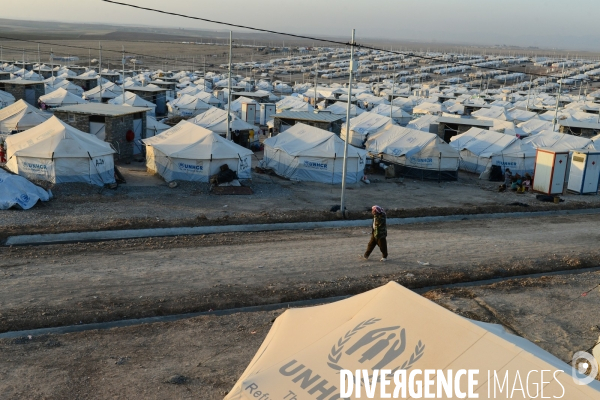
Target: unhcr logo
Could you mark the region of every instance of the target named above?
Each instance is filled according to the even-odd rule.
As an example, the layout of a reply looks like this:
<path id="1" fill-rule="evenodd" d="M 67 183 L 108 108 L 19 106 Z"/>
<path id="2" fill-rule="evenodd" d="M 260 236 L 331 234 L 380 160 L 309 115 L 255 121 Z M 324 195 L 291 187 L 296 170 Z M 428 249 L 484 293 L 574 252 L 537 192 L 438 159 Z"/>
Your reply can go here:
<path id="1" fill-rule="evenodd" d="M 179 170 L 189 172 L 199 172 L 203 170 L 203 166 L 202 165 L 186 164 L 188 163 L 179 162 L 178 165 Z"/>
<path id="2" fill-rule="evenodd" d="M 47 169 L 47 165 L 43 164 L 32 163 L 28 162 L 24 162 L 23 165 L 24 166 L 29 169 L 32 170 L 38 170 L 38 171 L 42 170 L 46 171 Z"/>
<path id="3" fill-rule="evenodd" d="M 304 167 L 309 168 L 316 169 L 325 170 L 328 168 L 328 164 L 326 163 L 313 162 L 309 161 L 304 161 Z"/>

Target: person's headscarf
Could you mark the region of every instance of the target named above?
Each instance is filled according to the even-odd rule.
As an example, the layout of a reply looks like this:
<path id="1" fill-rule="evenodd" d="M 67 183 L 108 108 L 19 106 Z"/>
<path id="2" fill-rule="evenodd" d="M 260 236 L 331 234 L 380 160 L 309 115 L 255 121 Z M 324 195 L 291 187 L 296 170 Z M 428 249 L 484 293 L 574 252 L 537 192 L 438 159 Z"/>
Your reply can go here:
<path id="1" fill-rule="evenodd" d="M 383 208 L 377 205 L 374 205 L 372 208 L 372 213 L 375 214 L 381 214 L 385 215 L 385 212 Z"/>

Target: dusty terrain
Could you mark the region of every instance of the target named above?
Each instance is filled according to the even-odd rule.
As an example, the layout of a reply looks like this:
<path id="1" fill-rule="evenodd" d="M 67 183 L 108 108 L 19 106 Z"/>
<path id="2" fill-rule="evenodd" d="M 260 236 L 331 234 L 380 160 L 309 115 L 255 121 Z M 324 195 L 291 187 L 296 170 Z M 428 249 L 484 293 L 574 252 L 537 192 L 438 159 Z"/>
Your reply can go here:
<path id="1" fill-rule="evenodd" d="M 389 228 L 390 261 L 381 264 L 376 251 L 368 262 L 359 259 L 371 233 L 365 228 L 331 229 L 308 231 L 225 234 L 32 247 L 0 248 L 0 332 L 70 324 L 85 323 L 235 307 L 359 293 L 392 280 L 412 288 L 548 271 L 597 266 L 599 259 L 597 226 L 600 215 L 586 215 L 422 224 Z"/>
<path id="2" fill-rule="evenodd" d="M 61 335 L 37 336 L 0 340 L 0 391 L 5 399 L 96 399 L 119 398 L 142 399 L 222 399 L 239 377 L 267 334 L 273 321 L 283 310 L 268 312 L 241 313 L 225 316 L 206 316 L 181 321 Z M 581 294 L 600 281 L 600 274 L 596 272 L 577 275 L 566 275 L 536 279 L 511 280 L 497 284 L 460 289 L 431 291 L 424 295 L 460 315 L 474 319 L 504 325 L 507 330 L 517 330 L 525 337 L 567 362 L 575 351 L 586 350 L 597 340 L 600 330 L 596 324 L 600 317 L 597 290 L 582 298 Z"/>
<path id="3" fill-rule="evenodd" d="M 50 187 L 55 197 L 51 201 L 38 204 L 28 211 L 8 210 L 0 214 L 0 240 L 12 235 L 95 230 L 106 230 L 157 227 L 188 226 L 338 220 L 331 207 L 340 204 L 341 186 L 304 182 L 293 182 L 271 175 L 253 173 L 253 180 L 244 184 L 252 188 L 254 194 L 247 196 L 213 195 L 208 184 L 181 182 L 177 188 L 171 189 L 161 177 L 148 175 L 143 163 L 135 162 L 118 166 L 128 182 L 114 190 L 81 184 L 63 184 Z M 351 219 L 371 218 L 368 210 L 375 203 L 386 208 L 389 217 L 404 217 L 566 209 L 595 208 L 600 205 L 600 197 L 567 195 L 561 204 L 545 203 L 536 200 L 535 194 L 497 193 L 498 183 L 479 180 L 475 175 L 460 172 L 458 182 L 417 181 L 403 178 L 385 179 L 382 174 L 368 175 L 372 183 L 368 185 L 361 183 L 348 185 L 346 206 Z"/>

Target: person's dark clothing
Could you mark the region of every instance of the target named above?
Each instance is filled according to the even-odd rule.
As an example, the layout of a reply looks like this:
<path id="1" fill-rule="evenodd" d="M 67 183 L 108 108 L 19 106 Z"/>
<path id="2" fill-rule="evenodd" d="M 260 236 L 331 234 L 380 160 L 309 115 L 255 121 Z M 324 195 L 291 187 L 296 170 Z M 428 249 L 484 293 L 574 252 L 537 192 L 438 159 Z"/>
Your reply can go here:
<path id="1" fill-rule="evenodd" d="M 380 248 L 383 258 L 387 258 L 388 254 L 387 247 L 387 242 L 386 238 L 387 236 L 386 215 L 382 213 L 374 215 L 371 238 L 368 244 L 367 249 L 364 255 L 367 259 L 377 245 Z"/>

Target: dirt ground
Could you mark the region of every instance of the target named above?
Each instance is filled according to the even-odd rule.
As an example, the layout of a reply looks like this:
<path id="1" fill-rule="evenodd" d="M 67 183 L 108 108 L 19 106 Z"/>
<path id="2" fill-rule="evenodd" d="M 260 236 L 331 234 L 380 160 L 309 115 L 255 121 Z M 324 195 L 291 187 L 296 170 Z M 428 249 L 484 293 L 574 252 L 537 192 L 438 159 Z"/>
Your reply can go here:
<path id="1" fill-rule="evenodd" d="M 78 244 L 0 248 L 0 332 L 55 326 L 230 308 L 359 293 L 393 280 L 411 288 L 559 270 L 598 266 L 600 258 L 597 228 L 600 215 L 582 215 L 475 221 L 465 221 L 390 227 L 388 234 L 390 258 L 386 263 L 379 262 L 379 253 L 375 252 L 368 262 L 359 259 L 369 238 L 369 229 L 357 228 L 283 232 L 243 233 L 129 240 Z"/>
<path id="2" fill-rule="evenodd" d="M 252 188 L 254 194 L 241 196 L 211 194 L 209 184 L 180 182 L 177 188 L 171 189 L 161 177 L 148 175 L 143 162 L 118 165 L 128 182 L 114 190 L 82 184 L 61 184 L 51 187 L 54 197 L 51 201 L 38 204 L 31 210 L 8 210 L 0 213 L 0 240 L 12 235 L 97 230 L 129 229 L 155 227 L 192 226 L 334 220 L 338 218 L 334 212 L 330 212 L 331 207 L 340 204 L 341 188 L 337 185 L 290 181 L 273 175 L 253 173 L 253 179 L 245 184 Z M 389 217 L 404 217 L 587 208 L 594 208 L 600 205 L 600 196 L 565 195 L 561 204 L 545 203 L 536 200 L 535 194 L 498 193 L 498 183 L 479 180 L 474 174 L 460 173 L 458 181 L 442 182 L 399 178 L 387 179 L 381 174 L 369 175 L 372 184 L 348 184 L 346 194 L 346 206 L 352 219 L 370 218 L 368 210 L 375 203 L 386 208 Z M 252 163 L 257 164 L 259 153 Z"/>
<path id="3" fill-rule="evenodd" d="M 140 399 L 222 399 L 234 384 L 251 359 L 269 330 L 272 323 L 283 311 L 241 313 L 224 316 L 204 316 L 181 321 L 60 335 L 49 335 L 0 340 L 0 391 L 5 399 L 100 399 L 117 398 Z M 459 314 L 472 319 L 504 325 L 506 329 L 519 331 L 521 335 L 563 360 L 569 360 L 574 352 L 587 349 L 598 340 L 600 329 L 596 324 L 600 318 L 597 289 L 584 298 L 579 295 L 600 281 L 600 272 L 516 280 L 465 289 L 437 290 L 426 293 L 426 297 Z"/>

